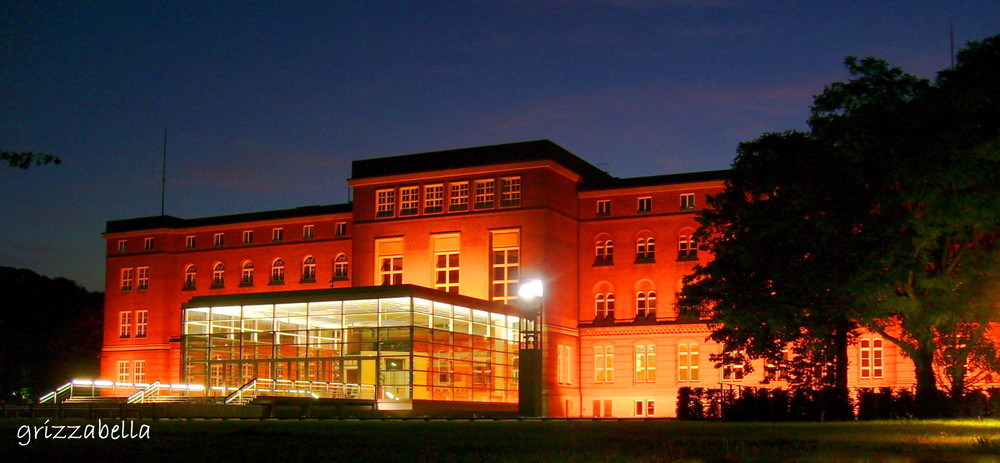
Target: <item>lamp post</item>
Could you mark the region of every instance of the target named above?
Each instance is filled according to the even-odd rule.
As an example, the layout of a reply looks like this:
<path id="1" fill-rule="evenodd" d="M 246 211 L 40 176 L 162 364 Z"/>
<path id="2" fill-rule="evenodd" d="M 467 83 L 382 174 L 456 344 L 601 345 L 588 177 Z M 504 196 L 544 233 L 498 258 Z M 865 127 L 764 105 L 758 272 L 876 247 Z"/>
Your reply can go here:
<path id="1" fill-rule="evenodd" d="M 542 389 L 543 374 L 542 363 L 542 308 L 543 286 L 542 281 L 537 279 L 524 282 L 519 288 L 520 330 L 521 337 L 519 349 L 518 365 L 519 371 L 519 416 L 541 416 L 543 412 Z"/>

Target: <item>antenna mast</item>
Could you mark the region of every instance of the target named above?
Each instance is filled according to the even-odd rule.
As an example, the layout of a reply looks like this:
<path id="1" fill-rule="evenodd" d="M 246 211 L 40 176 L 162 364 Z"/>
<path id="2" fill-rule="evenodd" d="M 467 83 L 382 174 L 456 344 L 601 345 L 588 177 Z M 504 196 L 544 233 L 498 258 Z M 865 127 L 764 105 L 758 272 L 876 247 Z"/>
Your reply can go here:
<path id="1" fill-rule="evenodd" d="M 163 147 L 162 166 L 161 189 L 161 216 L 165 215 L 165 196 L 166 174 L 167 143 L 167 128 L 164 126 Z"/>

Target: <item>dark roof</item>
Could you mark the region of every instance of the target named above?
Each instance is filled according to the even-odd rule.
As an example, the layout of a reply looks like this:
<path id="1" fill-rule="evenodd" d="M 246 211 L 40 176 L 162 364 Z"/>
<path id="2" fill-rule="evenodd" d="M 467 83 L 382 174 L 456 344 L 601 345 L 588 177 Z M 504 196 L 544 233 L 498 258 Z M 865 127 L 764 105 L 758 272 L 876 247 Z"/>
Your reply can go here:
<path id="1" fill-rule="evenodd" d="M 458 168 L 473 167 L 540 160 L 552 160 L 580 175 L 585 183 L 603 182 L 612 179 L 610 175 L 573 154 L 550 140 L 536 140 L 521 142 L 420 153 L 352 161 L 352 179 L 361 179 L 392 175 L 416 173 Z"/>
<path id="2" fill-rule="evenodd" d="M 305 206 L 287 209 L 190 219 L 184 219 L 166 215 L 110 221 L 106 223 L 106 233 L 131 231 L 162 228 L 185 228 L 203 226 L 227 224 L 256 221 L 302 217 L 317 215 L 343 213 L 352 211 L 352 203 L 345 203 L 341 204 Z"/>
<path id="3" fill-rule="evenodd" d="M 712 171 L 691 172 L 683 173 L 651 176 L 624 178 L 614 178 L 607 182 L 581 186 L 581 190 L 588 191 L 610 189 L 635 187 L 665 185 L 718 180 L 726 180 L 730 174 L 731 170 L 714 170 Z"/>

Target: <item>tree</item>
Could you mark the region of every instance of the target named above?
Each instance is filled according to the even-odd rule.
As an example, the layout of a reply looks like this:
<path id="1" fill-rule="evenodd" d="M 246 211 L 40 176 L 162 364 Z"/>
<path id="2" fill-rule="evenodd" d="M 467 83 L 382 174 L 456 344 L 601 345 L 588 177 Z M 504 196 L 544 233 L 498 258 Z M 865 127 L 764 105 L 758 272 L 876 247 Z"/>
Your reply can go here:
<path id="1" fill-rule="evenodd" d="M 26 169 L 33 165 L 39 166 L 51 163 L 57 165 L 61 163 L 61 159 L 54 155 L 44 153 L 22 152 L 16 152 L 0 151 L 0 160 L 8 162 L 11 167 L 16 167 L 22 169 Z"/>

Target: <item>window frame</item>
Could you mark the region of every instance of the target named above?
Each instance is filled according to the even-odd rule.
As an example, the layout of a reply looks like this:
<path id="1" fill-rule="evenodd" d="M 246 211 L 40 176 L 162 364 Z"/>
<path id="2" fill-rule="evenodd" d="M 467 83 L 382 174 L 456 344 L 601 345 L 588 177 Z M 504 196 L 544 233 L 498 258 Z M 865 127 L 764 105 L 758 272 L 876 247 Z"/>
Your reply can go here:
<path id="1" fill-rule="evenodd" d="M 600 217 L 610 216 L 612 209 L 612 202 L 608 199 L 603 200 L 596 200 L 596 215 Z"/>
<path id="2" fill-rule="evenodd" d="M 469 203 L 471 190 L 469 181 L 461 181 L 459 182 L 453 182 L 449 183 L 449 211 L 465 211 L 469 209 Z"/>
<path id="3" fill-rule="evenodd" d="M 494 179 L 475 179 L 474 204 L 474 209 L 489 209 L 495 207 L 496 189 L 496 183 Z"/>
<path id="4" fill-rule="evenodd" d="M 389 188 L 387 189 L 377 189 L 375 193 L 376 199 L 376 211 L 375 218 L 389 218 L 395 216 L 395 188 Z"/>
<path id="5" fill-rule="evenodd" d="M 520 176 L 513 176 L 509 177 L 503 177 L 500 179 L 501 183 L 501 207 L 515 207 L 521 205 L 521 192 L 522 185 Z"/>
<path id="6" fill-rule="evenodd" d="M 417 215 L 419 211 L 420 197 L 419 190 L 419 186 L 405 186 L 399 188 L 400 204 L 399 216 Z"/>
<path id="7" fill-rule="evenodd" d="M 652 196 L 645 196 L 637 198 L 637 213 L 652 213 Z"/>
<path id="8" fill-rule="evenodd" d="M 138 267 L 136 275 L 136 289 L 141 291 L 149 289 L 149 282 L 150 278 L 149 271 L 150 270 L 148 266 Z"/>

